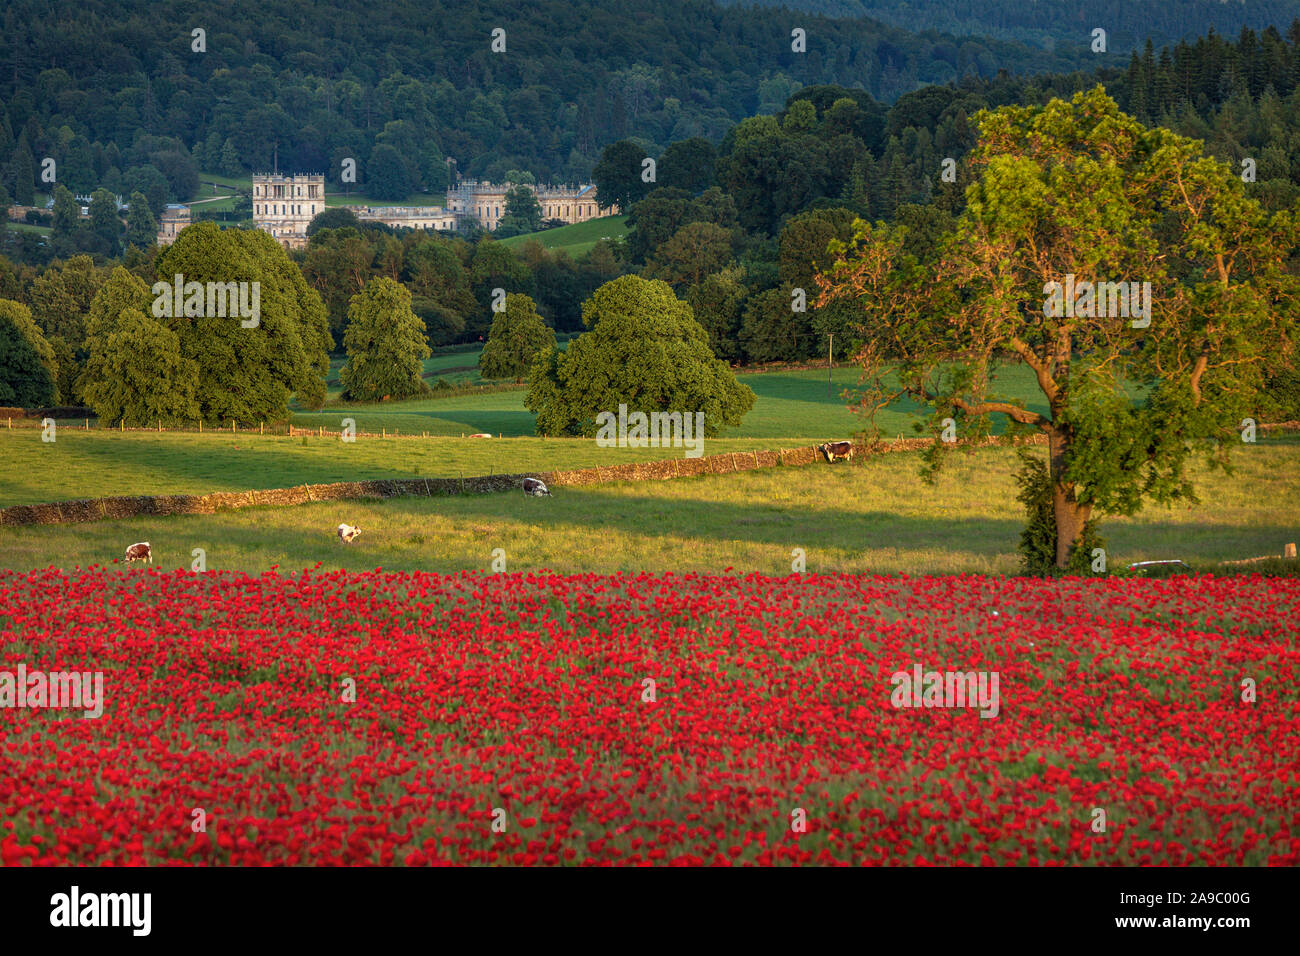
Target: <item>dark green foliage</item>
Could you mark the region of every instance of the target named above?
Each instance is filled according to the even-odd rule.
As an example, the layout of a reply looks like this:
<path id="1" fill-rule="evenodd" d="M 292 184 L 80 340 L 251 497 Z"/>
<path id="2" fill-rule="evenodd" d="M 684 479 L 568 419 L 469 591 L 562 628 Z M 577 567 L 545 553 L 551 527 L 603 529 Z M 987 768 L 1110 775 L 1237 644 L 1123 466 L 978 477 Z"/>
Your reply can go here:
<path id="1" fill-rule="evenodd" d="M 1027 523 L 1021 534 L 1019 548 L 1022 558 L 1022 568 L 1025 573 L 1036 575 L 1063 573 L 1056 566 L 1057 544 L 1057 530 L 1053 507 L 1053 487 L 1046 459 L 1022 448 L 1017 454 L 1022 466 L 1015 476 L 1018 489 L 1017 500 L 1025 507 Z M 1091 574 L 1093 549 L 1106 547 L 1098 532 L 1098 519 L 1092 518 L 1086 524 L 1081 538 L 1072 547 L 1065 573 L 1076 574 Z"/>
<path id="2" fill-rule="evenodd" d="M 496 235 L 501 238 L 534 232 L 541 228 L 542 208 L 533 190 L 523 185 L 515 185 L 508 189 L 506 195 L 506 203 L 503 215 L 496 229 Z"/>
<path id="3" fill-rule="evenodd" d="M 137 191 L 130 194 L 125 241 L 142 249 L 149 247 L 156 242 L 158 231 L 158 224 L 149 207 L 148 202 L 143 193 Z"/>
<path id="4" fill-rule="evenodd" d="M 601 286 L 583 306 L 583 317 L 590 330 L 571 341 L 563 353 L 554 347 L 540 354 L 532 368 L 525 406 L 537 414 L 537 432 L 543 435 L 595 435 L 600 412 L 618 413 L 619 404 L 627 404 L 629 411 L 705 413 L 705 435 L 716 436 L 725 425 L 737 425 L 754 404 L 755 396 L 708 348 L 707 334 L 693 318 L 689 305 L 678 300 L 667 283 L 626 275 Z"/>
<path id="5" fill-rule="evenodd" d="M 354 212 L 346 206 L 328 208 L 315 216 L 308 225 L 306 233 L 309 238 L 322 229 L 350 228 L 360 231 L 361 223 Z"/>
<path id="6" fill-rule="evenodd" d="M 181 340 L 179 335 L 139 309 L 127 308 L 110 321 L 97 326 L 97 334 L 93 337 L 85 375 L 84 399 L 104 423 L 122 422 L 129 426 L 144 426 L 156 423 L 191 423 L 201 416 L 196 396 L 199 385 L 199 363 L 181 355 Z"/>
<path id="7" fill-rule="evenodd" d="M 37 408 L 53 404 L 57 399 L 56 377 L 57 370 L 53 351 L 38 329 L 27 307 L 11 300 L 0 299 L 0 405 L 28 408 Z"/>
<path id="8" fill-rule="evenodd" d="M 213 424 L 234 421 L 247 426 L 287 418 L 289 398 L 296 393 L 313 403 L 323 397 L 322 383 L 328 371 L 328 351 L 332 346 L 325 306 L 277 241 L 264 232 L 253 230 L 219 230 L 214 222 L 199 222 L 183 231 L 177 241 L 162 252 L 156 263 L 158 278 L 170 286 L 174 274 L 181 274 L 186 282 L 260 282 L 260 317 L 257 327 L 244 327 L 240 316 L 159 317 L 159 322 L 179 335 L 181 355 L 199 366 L 199 384 L 196 396 L 203 419 Z"/>
<path id="9" fill-rule="evenodd" d="M 506 297 L 504 310 L 494 315 L 490 333 L 479 359 L 479 366 L 484 378 L 491 379 L 512 378 L 521 382 L 539 352 L 555 346 L 556 342 L 554 333 L 537 313 L 535 304 L 528 296 L 513 294 Z"/>
<path id="10" fill-rule="evenodd" d="M 643 148 L 627 140 L 623 140 L 606 147 L 591 174 L 597 188 L 598 203 L 605 207 L 615 206 L 625 211 L 648 194 L 654 185 L 643 180 L 643 164 L 648 155 Z"/>
<path id="11" fill-rule="evenodd" d="M 349 323 L 343 341 L 349 359 L 339 373 L 345 399 L 361 401 L 398 400 L 422 394 L 429 389 L 422 379 L 422 360 L 431 354 L 422 320 L 411 310 L 411 295 L 405 287 L 389 278 L 383 277 L 369 281 L 361 292 L 354 296 L 349 307 Z"/>
<path id="12" fill-rule="evenodd" d="M 366 187 L 369 194 L 375 198 L 387 201 L 399 201 L 404 199 L 411 193 L 411 180 L 406 161 L 394 147 L 386 144 L 380 144 L 372 152 L 366 170 Z"/>

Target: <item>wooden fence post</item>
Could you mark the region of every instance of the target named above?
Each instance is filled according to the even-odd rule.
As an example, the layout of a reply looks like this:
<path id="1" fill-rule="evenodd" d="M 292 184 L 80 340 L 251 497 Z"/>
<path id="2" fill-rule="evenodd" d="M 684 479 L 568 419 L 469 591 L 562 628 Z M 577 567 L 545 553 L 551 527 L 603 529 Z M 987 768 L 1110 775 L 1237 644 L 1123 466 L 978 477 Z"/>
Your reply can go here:
<path id="1" fill-rule="evenodd" d="M 202 432 L 202 422 L 201 418 L 198 422 L 198 430 L 201 435 Z"/>
<path id="2" fill-rule="evenodd" d="M 259 436 L 264 435 L 264 427 L 265 423 L 263 420 L 259 425 Z"/>

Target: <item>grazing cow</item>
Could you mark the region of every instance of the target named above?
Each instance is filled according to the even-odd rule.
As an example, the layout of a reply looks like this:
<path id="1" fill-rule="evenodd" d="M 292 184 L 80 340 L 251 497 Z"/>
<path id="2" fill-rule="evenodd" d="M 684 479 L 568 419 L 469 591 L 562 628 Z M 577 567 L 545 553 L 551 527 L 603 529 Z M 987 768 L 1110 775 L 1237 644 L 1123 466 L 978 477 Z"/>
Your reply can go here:
<path id="1" fill-rule="evenodd" d="M 545 483 L 538 479 L 532 478 L 524 478 L 522 483 L 524 494 L 531 496 L 552 496 Z"/>
<path id="2" fill-rule="evenodd" d="M 125 555 L 125 560 L 129 563 L 138 560 L 145 561 L 152 563 L 151 547 L 149 542 L 139 542 L 131 545 L 126 548 Z"/>
<path id="3" fill-rule="evenodd" d="M 818 448 L 826 457 L 829 462 L 833 462 L 838 458 L 842 458 L 846 460 L 851 460 L 853 452 L 852 442 L 848 441 L 838 441 L 820 444 Z"/>
<path id="4" fill-rule="evenodd" d="M 486 439 L 490 439 L 493 437 L 491 433 L 477 433 L 468 435 L 469 438 Z"/>
<path id="5" fill-rule="evenodd" d="M 346 544 L 352 543 L 361 532 L 361 528 L 351 526 L 345 523 L 338 525 L 337 533 L 341 541 Z"/>

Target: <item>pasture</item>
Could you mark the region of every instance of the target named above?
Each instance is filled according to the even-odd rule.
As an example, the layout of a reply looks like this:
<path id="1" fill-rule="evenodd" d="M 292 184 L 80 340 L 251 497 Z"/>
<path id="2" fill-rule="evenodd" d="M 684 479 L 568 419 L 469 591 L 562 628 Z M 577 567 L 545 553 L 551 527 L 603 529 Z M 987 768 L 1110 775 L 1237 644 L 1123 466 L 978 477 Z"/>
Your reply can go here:
<path id="1" fill-rule="evenodd" d="M 1014 497 L 1015 456 L 1009 448 L 989 448 L 958 455 L 935 488 L 918 481 L 916 452 L 854 458 L 854 462 L 661 481 L 554 488 L 554 498 L 532 499 L 518 493 L 428 499 L 407 498 L 256 508 L 213 515 L 136 518 L 83 525 L 0 528 L 0 567 L 22 570 L 109 564 L 133 541 L 151 541 L 157 567 L 190 569 L 192 548 L 205 549 L 209 568 L 255 572 L 313 567 L 453 572 L 491 569 L 494 548 L 504 549 L 509 572 L 546 568 L 561 573 L 640 571 L 789 574 L 794 548 L 804 548 L 808 572 L 1009 574 L 1020 567 L 1016 548 L 1025 517 Z M 1283 543 L 1299 540 L 1300 441 L 1277 438 L 1239 452 L 1235 476 L 1194 469 L 1201 504 L 1170 509 L 1151 507 L 1131 518 L 1109 517 L 1103 523 L 1111 568 L 1137 560 L 1179 558 L 1198 568 L 1228 559 L 1280 553 Z M 203 446 L 195 445 L 190 461 L 159 451 L 149 491 L 168 484 L 193 484 L 188 471 L 201 468 Z M 364 529 L 356 545 L 340 545 L 333 532 L 341 521 Z M 337 472 L 338 445 L 314 461 L 323 481 Z M 241 479 L 263 487 L 290 482 L 258 479 L 250 466 Z M 232 475 L 211 468 L 206 484 L 232 483 Z M 422 443 L 373 443 L 389 453 Z M 285 468 L 272 453 L 260 453 L 268 468 Z M 514 441 L 493 446 L 521 450 L 530 446 Z M 121 480 L 109 477 L 106 486 L 121 491 Z M 4 470 L 12 486 L 13 458 Z M 60 481 L 57 469 L 45 473 L 48 480 Z"/>
<path id="2" fill-rule="evenodd" d="M 824 368 L 739 372 L 736 378 L 755 392 L 757 401 L 738 428 L 725 429 L 722 438 L 777 440 L 802 439 L 795 444 L 810 444 L 833 438 L 847 437 L 865 427 L 861 417 L 847 408 L 843 395 L 859 386 L 859 369 L 842 365 L 829 372 Z M 345 403 L 336 399 L 319 412 L 296 412 L 291 419 L 294 425 L 338 431 L 342 416 L 355 418 L 358 430 L 373 432 L 398 430 L 403 433 L 458 436 L 482 431 L 514 438 L 535 434 L 535 416 L 523 407 L 526 388 L 513 390 L 430 398 L 391 403 Z M 1001 370 L 995 384 L 1001 395 L 1024 400 L 1030 409 L 1047 411 L 1029 368 L 1016 364 Z M 883 434 L 888 437 L 915 437 L 913 426 L 924 414 L 922 407 L 903 399 L 876 416 Z M 476 366 L 478 352 L 438 354 L 425 362 L 426 372 L 454 366 Z M 457 383 L 480 384 L 483 380 L 474 371 Z M 330 376 L 337 384 L 337 369 Z"/>
<path id="3" fill-rule="evenodd" d="M 563 251 L 575 259 L 586 255 L 601 238 L 621 238 L 629 232 L 625 215 L 604 217 L 533 233 L 523 234 L 499 240 L 503 245 L 519 250 L 530 241 L 535 241 L 550 251 Z"/>

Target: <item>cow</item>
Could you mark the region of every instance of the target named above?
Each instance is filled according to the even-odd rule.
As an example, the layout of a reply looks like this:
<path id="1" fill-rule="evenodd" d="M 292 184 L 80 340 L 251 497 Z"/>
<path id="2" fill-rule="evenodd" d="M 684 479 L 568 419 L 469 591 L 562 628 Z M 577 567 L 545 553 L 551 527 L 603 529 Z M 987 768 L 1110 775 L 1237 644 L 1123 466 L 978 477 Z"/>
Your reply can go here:
<path id="1" fill-rule="evenodd" d="M 469 438 L 484 439 L 490 439 L 493 437 L 491 433 L 475 433 L 468 436 Z"/>
<path id="2" fill-rule="evenodd" d="M 351 526 L 345 523 L 338 525 L 337 532 L 338 536 L 343 543 L 348 544 L 352 543 L 361 532 L 361 528 Z"/>
<path id="3" fill-rule="evenodd" d="M 145 561 L 152 563 L 151 547 L 149 542 L 138 542 L 127 547 L 125 551 L 125 560 L 129 563 L 138 560 Z"/>
<path id="4" fill-rule="evenodd" d="M 824 443 L 818 446 L 818 450 L 827 458 L 828 462 L 833 462 L 838 458 L 842 458 L 846 460 L 852 460 L 853 448 L 851 441 L 837 441 Z"/>
<path id="5" fill-rule="evenodd" d="M 552 496 L 545 483 L 539 479 L 531 478 L 524 478 L 522 484 L 525 495 L 532 496 Z"/>

